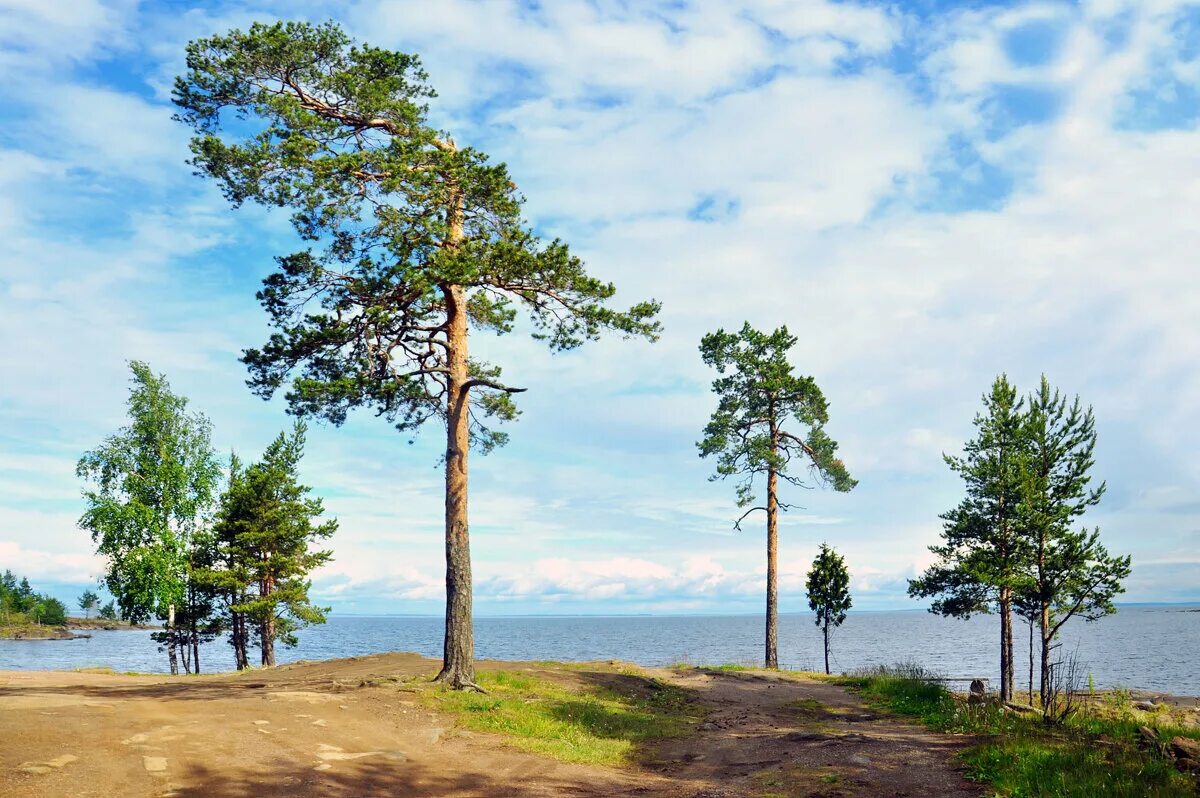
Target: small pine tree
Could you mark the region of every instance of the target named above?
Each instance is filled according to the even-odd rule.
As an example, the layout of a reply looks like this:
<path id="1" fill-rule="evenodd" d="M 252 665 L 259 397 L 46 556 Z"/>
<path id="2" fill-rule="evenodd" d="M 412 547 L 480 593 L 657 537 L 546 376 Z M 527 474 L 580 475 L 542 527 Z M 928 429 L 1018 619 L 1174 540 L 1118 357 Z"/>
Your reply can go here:
<path id="1" fill-rule="evenodd" d="M 809 606 L 816 614 L 815 622 L 823 633 L 825 673 L 830 673 L 830 639 L 831 629 L 842 624 L 852 603 L 849 591 L 849 574 L 843 558 L 823 542 L 807 576 L 806 588 Z"/>
<path id="2" fill-rule="evenodd" d="M 1029 409 L 1025 419 L 1028 453 L 1020 473 L 1022 525 L 1031 547 L 1027 588 L 1040 631 L 1041 667 L 1039 680 L 1042 710 L 1048 719 L 1054 714 L 1051 692 L 1054 641 L 1063 625 L 1074 616 L 1093 621 L 1117 611 L 1112 600 L 1124 590 L 1122 583 L 1131 573 L 1130 556 L 1110 555 L 1099 540 L 1099 529 L 1072 529 L 1073 525 L 1090 508 L 1099 503 L 1106 486 L 1090 487 L 1097 435 L 1092 408 L 1083 409 L 1078 396 L 1070 403 L 1042 377 L 1039 388 L 1029 396 Z"/>
<path id="3" fill-rule="evenodd" d="M 324 511 L 321 500 L 307 497 L 311 489 L 298 482 L 298 466 L 303 453 L 306 425 L 297 422 L 291 434 L 281 433 L 267 449 L 262 460 L 243 471 L 238 467 L 225 494 L 214 533 L 219 547 L 215 560 L 220 570 L 204 579 L 218 584 L 237 601 L 228 608 L 236 616 L 251 620 L 261 648 L 262 666 L 275 665 L 275 642 L 290 646 L 297 642 L 293 631 L 302 626 L 324 622 L 327 609 L 314 606 L 309 599 L 308 573 L 331 560 L 332 552 L 312 549 L 310 544 L 329 538 L 337 529 L 337 520 L 314 524 Z M 243 629 L 241 643 L 244 648 L 247 635 Z"/>
<path id="4" fill-rule="evenodd" d="M 78 598 L 78 605 L 85 614 L 85 618 L 90 619 L 90 612 L 98 606 L 100 600 L 98 595 L 93 591 L 88 589 Z"/>
<path id="5" fill-rule="evenodd" d="M 100 618 L 107 620 L 117 620 L 117 615 L 114 602 L 110 600 L 109 602 L 101 607 L 98 614 Z"/>

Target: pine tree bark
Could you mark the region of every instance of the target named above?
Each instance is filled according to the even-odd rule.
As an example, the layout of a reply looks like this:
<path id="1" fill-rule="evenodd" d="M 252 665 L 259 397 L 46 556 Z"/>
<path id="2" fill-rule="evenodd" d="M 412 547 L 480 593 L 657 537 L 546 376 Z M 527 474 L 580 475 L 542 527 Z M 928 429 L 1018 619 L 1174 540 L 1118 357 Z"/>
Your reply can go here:
<path id="1" fill-rule="evenodd" d="M 454 689 L 479 688 L 475 683 L 473 626 L 472 616 L 473 592 L 469 539 L 468 508 L 468 460 L 470 441 L 470 402 L 468 338 L 469 321 L 466 292 L 464 286 L 448 283 L 441 287 L 446 304 L 447 416 L 447 445 L 445 461 L 445 527 L 446 595 L 443 666 L 435 681 L 449 683 Z M 452 251 L 458 250 L 463 238 L 464 198 L 460 190 L 454 185 L 447 207 L 448 232 L 445 246 Z"/>
<path id="2" fill-rule="evenodd" d="M 778 668 L 778 600 L 777 577 L 778 534 L 777 526 L 778 508 L 777 492 L 778 488 L 778 474 L 773 468 L 768 471 L 767 506 L 767 579 L 766 602 L 765 657 L 765 668 Z"/>
<path id="3" fill-rule="evenodd" d="M 437 678 L 457 689 L 475 687 L 472 611 L 472 576 L 469 544 L 468 501 L 469 407 L 466 298 L 463 286 L 447 285 L 443 290 L 447 305 L 448 381 L 447 448 L 445 462 L 445 523 L 446 599 L 443 667 Z"/>

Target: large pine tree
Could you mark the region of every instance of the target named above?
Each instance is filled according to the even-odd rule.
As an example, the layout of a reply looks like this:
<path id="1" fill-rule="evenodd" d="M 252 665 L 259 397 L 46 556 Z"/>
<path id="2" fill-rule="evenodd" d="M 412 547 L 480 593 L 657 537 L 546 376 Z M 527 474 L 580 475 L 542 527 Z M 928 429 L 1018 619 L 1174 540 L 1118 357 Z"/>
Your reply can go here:
<path id="1" fill-rule="evenodd" d="M 562 241 L 541 242 L 521 216 L 522 199 L 506 168 L 434 127 L 427 118 L 427 102 L 434 94 L 416 56 L 353 43 L 336 24 L 278 23 L 193 41 L 187 47 L 187 73 L 177 80 L 174 95 L 180 119 L 194 128 L 194 165 L 217 182 L 234 205 L 249 201 L 288 208 L 305 248 L 278 259 L 279 270 L 267 278 L 259 297 L 277 330 L 263 348 L 245 352 L 253 389 L 267 398 L 290 381 L 287 398 L 294 414 L 319 414 L 337 424 L 354 408 L 369 407 L 407 433 L 436 418 L 445 424 L 446 615 L 443 668 L 438 678 L 460 688 L 473 686 L 472 585 L 467 513 L 468 451 L 473 444 L 485 452 L 507 438 L 488 424 L 516 417 L 512 394 L 521 390 L 502 383 L 499 367 L 469 357 L 469 330 L 508 333 L 524 308 L 539 338 L 556 350 L 574 347 L 607 331 L 655 338 L 657 302 L 641 302 L 622 313 L 606 305 L 616 288 L 593 277 Z"/>

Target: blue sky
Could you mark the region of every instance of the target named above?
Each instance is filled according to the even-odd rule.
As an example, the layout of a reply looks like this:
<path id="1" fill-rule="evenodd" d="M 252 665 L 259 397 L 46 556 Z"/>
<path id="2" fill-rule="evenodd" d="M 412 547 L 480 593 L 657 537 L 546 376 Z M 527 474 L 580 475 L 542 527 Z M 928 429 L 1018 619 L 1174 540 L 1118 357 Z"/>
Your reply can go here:
<path id="1" fill-rule="evenodd" d="M 122 423 L 128 359 L 146 359 L 215 422 L 217 446 L 252 458 L 288 422 L 281 404 L 252 397 L 236 357 L 268 333 L 253 293 L 277 255 L 297 246 L 286 219 L 253 207 L 234 211 L 185 164 L 187 131 L 170 119 L 169 91 L 187 40 L 258 20 L 334 18 L 369 43 L 420 53 L 439 93 L 431 112 L 439 125 L 511 166 L 538 230 L 565 238 L 627 301 L 652 296 L 664 301 L 661 343 L 609 341 L 553 356 L 523 335 L 475 340 L 476 352 L 505 366 L 507 380 L 528 387 L 509 447 L 473 461 L 471 509 L 479 613 L 758 612 L 765 568 L 762 531 L 733 532 L 733 485 L 710 482 L 694 447 L 712 403 L 696 343 L 718 326 L 787 324 L 800 339 L 793 361 L 820 383 L 831 405 L 830 429 L 860 487 L 848 495 L 806 490 L 782 523 L 782 610 L 803 611 L 802 576 L 822 540 L 846 553 L 858 608 L 909 608 L 904 581 L 921 569 L 959 488 L 940 456 L 961 446 L 982 393 L 1001 370 L 1028 389 L 1042 374 L 1095 407 L 1100 435 L 1097 470 L 1110 492 L 1092 516 L 1112 550 L 1134 555 L 1128 601 L 1200 601 L 1200 283 L 1194 254 L 1200 250 L 1200 6 L 1163 0 L 1062 3 L 636 2 L 271 2 L 218 4 L 0 0 L 0 529 L 0 562 L 67 598 L 101 573 L 76 520 L 81 510 L 74 460 Z M 341 522 L 334 563 L 316 577 L 315 596 L 344 612 L 439 613 L 442 602 L 440 432 L 430 428 L 414 445 L 368 414 L 338 428 L 314 427 L 304 474 Z"/>

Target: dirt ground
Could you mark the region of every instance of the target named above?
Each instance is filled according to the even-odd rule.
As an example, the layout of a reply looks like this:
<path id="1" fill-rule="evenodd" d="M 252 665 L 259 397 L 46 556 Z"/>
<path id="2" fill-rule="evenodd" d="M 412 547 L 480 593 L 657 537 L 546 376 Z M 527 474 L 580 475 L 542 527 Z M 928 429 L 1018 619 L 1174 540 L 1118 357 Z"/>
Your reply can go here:
<path id="1" fill-rule="evenodd" d="M 740 796 L 970 796 L 983 792 L 963 779 L 953 754 L 968 741 L 938 734 L 872 712 L 841 688 L 824 682 L 755 672 L 646 671 L 686 690 L 708 713 L 695 735 L 661 742 L 641 753 L 641 765 L 620 769 L 565 764 L 505 747 L 501 738 L 454 729 L 454 720 L 423 707 L 418 698 L 381 679 L 435 674 L 438 663 L 414 655 L 388 654 L 327 662 L 294 664 L 267 671 L 184 678 L 69 672 L 0 672 L 0 795 L 15 798 L 58 796 L 190 796 L 214 798 L 241 796 L 429 796 L 510 796 L 514 798 L 630 796 L 709 798 Z M 621 676 L 601 666 L 552 673 L 558 678 L 603 684 Z M 481 666 L 546 671 L 545 666 L 481 662 Z"/>

